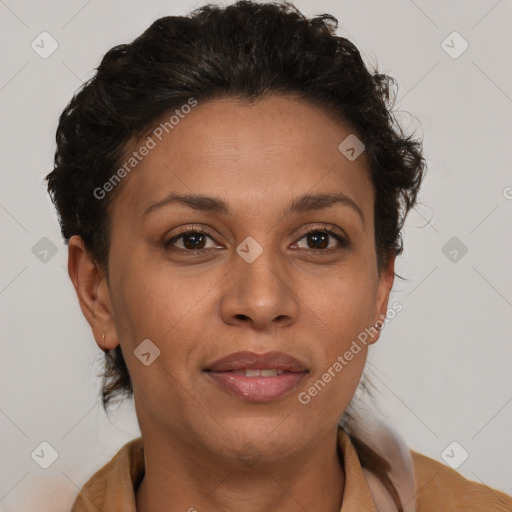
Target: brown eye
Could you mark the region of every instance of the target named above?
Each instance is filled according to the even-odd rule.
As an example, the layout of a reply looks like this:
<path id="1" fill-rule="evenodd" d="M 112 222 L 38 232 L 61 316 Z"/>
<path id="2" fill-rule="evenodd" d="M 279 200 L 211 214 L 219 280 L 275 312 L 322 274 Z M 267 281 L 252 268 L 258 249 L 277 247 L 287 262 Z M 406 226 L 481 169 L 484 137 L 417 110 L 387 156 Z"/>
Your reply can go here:
<path id="1" fill-rule="evenodd" d="M 328 252 L 349 246 L 348 245 L 347 241 L 341 236 L 329 229 L 320 229 L 316 228 L 305 233 L 300 240 L 306 239 L 307 240 L 305 249 L 309 249 L 316 252 Z M 338 242 L 337 247 L 335 242 L 334 245 L 329 245 L 332 239 Z"/>
<path id="2" fill-rule="evenodd" d="M 199 249 L 203 249 L 205 241 L 205 235 L 201 233 L 191 233 L 180 236 L 183 240 L 183 244 L 186 249 L 194 250 Z"/>
<path id="3" fill-rule="evenodd" d="M 165 242 L 164 245 L 167 248 L 173 248 L 173 247 L 187 251 L 198 251 L 206 249 L 205 244 L 207 239 L 213 240 L 210 236 L 203 232 L 199 230 L 195 229 L 191 229 L 180 234 Z M 176 247 L 174 244 L 182 238 L 182 247 Z"/>
<path id="4" fill-rule="evenodd" d="M 308 247 L 316 249 L 324 249 L 328 248 L 330 235 L 324 232 L 312 232 L 305 237 L 308 241 Z"/>

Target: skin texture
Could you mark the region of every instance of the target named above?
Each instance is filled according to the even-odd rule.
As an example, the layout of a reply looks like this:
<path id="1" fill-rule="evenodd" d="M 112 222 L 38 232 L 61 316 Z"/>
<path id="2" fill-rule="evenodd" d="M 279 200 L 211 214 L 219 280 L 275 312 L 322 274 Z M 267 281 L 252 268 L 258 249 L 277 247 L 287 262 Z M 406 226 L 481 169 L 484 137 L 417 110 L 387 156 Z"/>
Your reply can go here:
<path id="1" fill-rule="evenodd" d="M 69 240 L 69 271 L 83 312 L 100 347 L 113 350 L 120 343 L 133 382 L 135 406 L 145 449 L 146 475 L 137 493 L 138 512 L 197 510 L 201 512 L 238 510 L 242 503 L 245 511 L 340 510 L 345 477 L 336 452 L 337 422 L 352 399 L 364 369 L 367 353 L 366 346 L 305 406 L 298 401 L 298 394 L 310 388 L 363 331 L 376 323 L 386 312 L 394 275 L 394 257 L 380 274 L 377 269 L 373 217 L 374 191 L 368 175 L 364 154 L 350 162 L 337 147 L 352 132 L 319 108 L 293 97 L 271 96 L 252 104 L 227 98 L 199 103 L 124 179 L 123 187 L 113 204 L 109 282 L 88 255 L 78 235 Z M 242 349 L 254 352 L 282 351 L 306 362 L 309 372 L 296 390 L 271 402 L 253 403 L 229 395 L 201 371 L 215 360 Z M 143 212 L 171 192 L 217 196 L 229 204 L 230 214 L 205 213 L 174 202 L 143 216 Z M 285 215 L 291 201 L 301 195 L 340 192 L 352 199 L 361 210 L 362 219 L 353 207 L 337 204 L 321 210 Z M 144 366 L 134 354 L 135 347 L 148 338 L 162 351 L 150 366 Z M 179 238 L 166 250 L 164 243 L 194 225 L 209 235 L 195 244 L 204 251 L 191 256 L 194 240 Z M 264 250 L 254 262 L 248 264 L 235 250 L 250 235 Z M 347 248 L 331 237 L 318 239 L 304 234 L 311 228 L 323 229 L 322 223 L 350 241 Z M 127 148 L 127 154 L 140 147 L 143 137 Z M 329 248 L 331 253 L 317 254 L 321 248 Z M 376 342 L 378 333 L 367 344 Z"/>

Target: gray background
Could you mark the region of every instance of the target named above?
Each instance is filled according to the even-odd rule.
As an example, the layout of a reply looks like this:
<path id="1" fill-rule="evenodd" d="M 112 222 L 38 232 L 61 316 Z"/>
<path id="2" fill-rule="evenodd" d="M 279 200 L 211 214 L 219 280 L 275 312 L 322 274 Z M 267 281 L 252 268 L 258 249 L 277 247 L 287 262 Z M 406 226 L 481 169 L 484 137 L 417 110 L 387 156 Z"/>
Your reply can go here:
<path id="1" fill-rule="evenodd" d="M 368 62 L 397 78 L 400 88 L 397 107 L 415 116 L 401 116 L 406 126 L 423 136 L 429 169 L 418 207 L 410 214 L 405 231 L 405 251 L 396 268 L 409 281 L 396 281 L 391 301 L 399 301 L 404 308 L 385 328 L 369 359 L 380 394 L 377 402 L 386 420 L 401 433 L 410 447 L 438 460 L 453 440 L 459 443 L 449 455 L 457 462 L 466 450 L 470 456 L 457 468 L 464 476 L 512 494 L 512 388 L 511 383 L 512 339 L 512 246 L 510 224 L 512 211 L 511 136 L 512 77 L 510 67 L 512 3 L 508 1 L 297 1 L 296 5 L 308 15 L 330 12 L 340 19 L 340 34 L 354 41 Z M 124 403 L 109 421 L 99 405 L 100 367 L 103 354 L 95 344 L 66 271 L 67 249 L 61 240 L 55 213 L 41 180 L 52 168 L 55 132 L 59 114 L 81 83 L 91 77 L 103 54 L 114 45 L 130 41 L 162 15 L 185 13 L 202 2 L 62 0 L 36 2 L 0 0 L 0 46 L 2 53 L 0 84 L 2 179 L 0 210 L 2 243 L 0 289 L 2 340 L 0 383 L 0 511 L 68 511 L 80 486 L 127 442 L 140 434 L 131 402 Z M 49 469 L 42 469 L 30 456 L 46 440 L 59 454 Z M 44 60 L 30 45 L 45 30 L 58 42 L 58 49 Z M 465 53 L 453 58 L 462 47 L 457 35 L 446 39 L 455 30 L 470 44 Z M 54 245 L 56 254 L 43 252 Z"/>

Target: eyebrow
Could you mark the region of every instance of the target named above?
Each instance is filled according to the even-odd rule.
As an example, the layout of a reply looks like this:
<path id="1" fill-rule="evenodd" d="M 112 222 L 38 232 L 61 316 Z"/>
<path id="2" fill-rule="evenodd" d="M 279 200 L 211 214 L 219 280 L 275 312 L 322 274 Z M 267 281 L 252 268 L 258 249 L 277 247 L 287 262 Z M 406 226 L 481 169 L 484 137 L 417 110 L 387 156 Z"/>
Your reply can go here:
<path id="1" fill-rule="evenodd" d="M 355 201 L 344 194 L 340 193 L 324 193 L 320 194 L 306 194 L 293 200 L 285 214 L 287 216 L 296 213 L 303 213 L 311 211 L 326 209 L 337 204 L 349 207 L 357 213 L 364 226 L 364 218 L 361 210 Z M 184 205 L 195 210 L 223 215 L 228 215 L 230 210 L 228 204 L 222 199 L 218 197 L 209 196 L 198 194 L 183 194 L 171 193 L 162 200 L 150 206 L 143 212 L 142 217 L 146 216 L 149 213 L 172 203 L 176 203 Z"/>

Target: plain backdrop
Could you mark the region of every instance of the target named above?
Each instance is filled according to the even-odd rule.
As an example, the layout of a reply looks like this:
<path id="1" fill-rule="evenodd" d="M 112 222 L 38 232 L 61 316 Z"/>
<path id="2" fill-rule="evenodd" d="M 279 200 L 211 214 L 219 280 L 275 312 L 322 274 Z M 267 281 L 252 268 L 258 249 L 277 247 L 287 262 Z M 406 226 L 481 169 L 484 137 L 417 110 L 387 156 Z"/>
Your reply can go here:
<path id="1" fill-rule="evenodd" d="M 396 270 L 408 280 L 396 280 L 391 302 L 399 301 L 404 308 L 385 328 L 380 340 L 371 350 L 369 364 L 378 393 L 376 406 L 388 423 L 400 432 L 410 447 L 444 463 L 441 453 L 455 441 L 455 457 L 469 456 L 457 469 L 464 476 L 512 494 L 512 377 L 512 248 L 511 225 L 512 210 L 511 137 L 512 79 L 510 61 L 512 46 L 512 2 L 503 0 L 457 1 L 396 0 L 392 1 L 303 1 L 295 3 L 306 15 L 333 13 L 340 22 L 339 34 L 353 40 L 368 63 L 395 77 L 400 87 L 397 108 L 412 115 L 400 115 L 405 127 L 423 137 L 428 171 L 418 206 L 409 216 L 404 234 L 405 248 Z M 0 5 L 0 43 L 2 63 L 0 75 L 1 163 L 0 217 L 2 241 L 0 289 L 2 332 L 0 384 L 0 510 L 4 512 L 68 511 L 79 488 L 127 442 L 140 434 L 131 401 L 124 403 L 108 420 L 99 403 L 101 353 L 81 312 L 66 270 L 67 252 L 42 178 L 52 169 L 58 116 L 79 86 L 92 75 L 105 52 L 116 44 L 131 41 L 160 16 L 184 14 L 203 3 L 189 1 L 1 0 Z M 59 44 L 55 52 L 45 59 L 31 47 L 45 31 Z M 48 469 L 41 468 L 31 455 L 49 443 L 58 456 Z M 41 260 L 41 246 L 51 251 Z"/>

